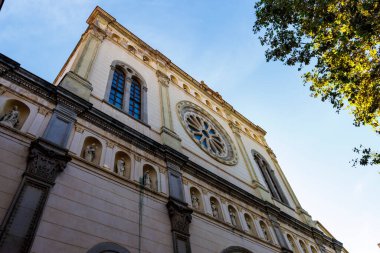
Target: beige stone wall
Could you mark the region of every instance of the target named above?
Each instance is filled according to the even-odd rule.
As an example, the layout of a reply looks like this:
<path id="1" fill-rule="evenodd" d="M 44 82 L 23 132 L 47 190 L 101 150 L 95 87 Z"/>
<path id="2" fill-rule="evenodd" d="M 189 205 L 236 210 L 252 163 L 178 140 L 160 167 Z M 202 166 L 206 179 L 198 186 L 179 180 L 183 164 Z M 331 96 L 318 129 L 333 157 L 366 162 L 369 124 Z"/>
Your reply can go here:
<path id="1" fill-rule="evenodd" d="M 130 186 L 115 181 L 72 163 L 70 163 L 65 170 L 57 179 L 56 183 L 49 196 L 33 246 L 32 251 L 40 253 L 47 252 L 85 252 L 97 243 L 108 241 L 112 241 L 124 246 L 132 252 L 138 252 L 139 232 L 139 213 L 143 212 L 141 237 L 142 247 L 142 252 L 172 252 L 172 240 L 170 232 L 170 223 L 165 204 L 166 200 L 148 193 L 143 195 L 143 209 L 140 209 L 141 196 L 138 190 Z"/>

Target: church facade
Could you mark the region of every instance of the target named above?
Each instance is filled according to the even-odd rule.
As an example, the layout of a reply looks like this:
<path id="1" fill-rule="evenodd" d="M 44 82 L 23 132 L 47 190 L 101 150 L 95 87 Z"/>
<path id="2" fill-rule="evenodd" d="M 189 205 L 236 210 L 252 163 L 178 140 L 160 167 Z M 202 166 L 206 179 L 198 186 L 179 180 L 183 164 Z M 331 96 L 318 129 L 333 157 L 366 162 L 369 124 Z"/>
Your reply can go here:
<path id="1" fill-rule="evenodd" d="M 53 83 L 47 82 L 24 69 L 16 62 L 4 55 L 0 55 L 0 218 L 2 222 L 0 234 L 0 252 L 86 252 L 93 253 L 108 252 L 249 253 L 336 253 L 345 252 L 341 243 L 303 209 L 280 167 L 275 155 L 265 140 L 266 131 L 248 120 L 203 82 L 196 81 L 161 53 L 155 50 L 117 22 L 115 18 L 97 6 L 87 21 L 88 27 Z"/>

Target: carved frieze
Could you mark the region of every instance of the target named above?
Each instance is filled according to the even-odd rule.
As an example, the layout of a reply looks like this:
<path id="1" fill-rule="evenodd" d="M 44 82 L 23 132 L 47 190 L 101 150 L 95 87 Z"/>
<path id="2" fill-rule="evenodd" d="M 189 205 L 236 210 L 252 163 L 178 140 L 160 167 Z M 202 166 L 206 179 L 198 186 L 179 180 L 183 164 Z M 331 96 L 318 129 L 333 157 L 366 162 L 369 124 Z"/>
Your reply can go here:
<path id="1" fill-rule="evenodd" d="M 32 142 L 28 159 L 27 168 L 24 174 L 33 178 L 50 184 L 54 184 L 56 178 L 59 173 L 65 169 L 67 163 L 72 159 L 68 156 L 67 151 L 55 146 L 40 139 L 35 140 L 37 141 Z"/>
<path id="2" fill-rule="evenodd" d="M 169 199 L 169 201 L 166 206 L 167 206 L 172 228 L 172 232 L 173 231 L 177 232 L 183 235 L 189 236 L 189 226 L 191 222 L 192 218 L 192 214 L 193 210 L 185 205 L 172 199 Z"/>

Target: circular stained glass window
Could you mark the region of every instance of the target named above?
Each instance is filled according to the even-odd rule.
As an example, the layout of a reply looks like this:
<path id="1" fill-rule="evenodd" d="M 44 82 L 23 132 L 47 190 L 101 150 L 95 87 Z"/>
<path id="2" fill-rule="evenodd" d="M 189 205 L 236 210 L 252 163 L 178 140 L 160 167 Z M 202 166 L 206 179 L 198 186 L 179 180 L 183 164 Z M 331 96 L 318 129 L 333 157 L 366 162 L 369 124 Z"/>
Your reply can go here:
<path id="1" fill-rule="evenodd" d="M 237 157 L 235 149 L 230 138 L 217 121 L 208 113 L 203 109 L 193 103 L 186 101 L 182 101 L 177 104 L 177 111 L 183 126 L 196 144 L 209 155 L 220 162 L 229 165 L 235 165 L 237 162 Z"/>

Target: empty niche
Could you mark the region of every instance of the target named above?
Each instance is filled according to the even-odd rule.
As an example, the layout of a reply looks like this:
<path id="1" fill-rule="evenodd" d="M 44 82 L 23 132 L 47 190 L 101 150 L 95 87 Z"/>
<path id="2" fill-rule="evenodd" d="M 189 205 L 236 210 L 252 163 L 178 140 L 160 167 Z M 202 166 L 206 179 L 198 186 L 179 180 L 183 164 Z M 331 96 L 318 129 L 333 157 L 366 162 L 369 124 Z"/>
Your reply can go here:
<path id="1" fill-rule="evenodd" d="M 299 240 L 299 243 L 301 247 L 302 251 L 302 253 L 308 253 L 308 251 L 307 251 L 305 243 L 301 240 Z"/>
<path id="2" fill-rule="evenodd" d="M 269 242 L 271 242 L 272 241 L 269 231 L 268 227 L 261 219 L 259 223 L 260 225 L 260 227 L 263 233 L 264 239 Z"/>
<path id="3" fill-rule="evenodd" d="M 214 197 L 210 197 L 210 199 L 211 213 L 213 217 L 219 220 L 223 220 L 222 217 L 221 208 L 218 200 Z"/>
<path id="4" fill-rule="evenodd" d="M 209 100 L 207 100 L 205 101 L 207 106 L 210 107 L 211 107 L 211 104 Z"/>
<path id="5" fill-rule="evenodd" d="M 311 250 L 312 253 L 317 253 L 317 251 L 314 246 L 310 246 Z"/>
<path id="6" fill-rule="evenodd" d="M 241 226 L 237 211 L 235 210 L 237 209 L 232 206 L 233 205 L 228 205 L 228 211 L 230 218 L 231 224 L 232 226 L 237 228 L 241 228 Z"/>
<path id="7" fill-rule="evenodd" d="M 296 247 L 295 242 L 293 238 L 290 234 L 287 234 L 287 238 L 292 250 L 293 250 L 294 253 L 299 253 L 297 246 Z"/>
<path id="8" fill-rule="evenodd" d="M 9 126 L 19 130 L 19 128 L 20 130 L 28 117 L 30 113 L 30 110 L 28 106 L 22 102 L 18 100 L 14 99 L 8 99 L 3 105 L 0 110 L 0 122 L 1 124 Z"/>
<path id="9" fill-rule="evenodd" d="M 81 153 L 81 157 L 85 159 L 86 161 L 99 165 L 102 153 L 102 145 L 100 141 L 94 137 L 90 136 L 87 136 L 84 142 Z"/>
<path id="10" fill-rule="evenodd" d="M 183 89 L 188 93 L 190 93 L 190 91 L 189 87 L 185 84 L 183 84 Z"/>
<path id="11" fill-rule="evenodd" d="M 113 33 L 111 37 L 114 41 L 119 42 L 120 38 L 118 35 L 114 34 Z"/>
<path id="12" fill-rule="evenodd" d="M 200 100 L 201 98 L 202 97 L 198 94 L 200 93 L 195 92 L 194 94 L 196 98 Z"/>
<path id="13" fill-rule="evenodd" d="M 255 228 L 254 225 L 253 221 L 250 215 L 246 213 L 244 214 L 244 218 L 246 222 L 248 230 L 249 233 L 255 236 L 257 236 L 257 233 Z"/>
<path id="14" fill-rule="evenodd" d="M 174 84 L 178 84 L 178 81 L 176 77 L 172 75 L 171 74 L 170 79 Z"/>
<path id="15" fill-rule="evenodd" d="M 127 48 L 128 51 L 134 54 L 136 54 L 136 50 L 132 45 L 128 45 Z"/>
<path id="16" fill-rule="evenodd" d="M 152 190 L 157 191 L 157 174 L 155 169 L 151 165 L 147 164 L 146 163 L 143 167 L 143 175 L 142 182 L 145 187 Z"/>
<path id="17" fill-rule="evenodd" d="M 120 151 L 119 151 L 115 154 L 114 171 L 114 172 L 123 177 L 130 178 L 131 168 L 131 160 L 129 155 L 124 152 Z"/>
<path id="18" fill-rule="evenodd" d="M 200 192 L 197 188 L 193 187 L 190 188 L 191 203 L 193 208 L 198 210 L 202 210 L 203 212 L 204 208 L 203 205 L 202 196 Z"/>

